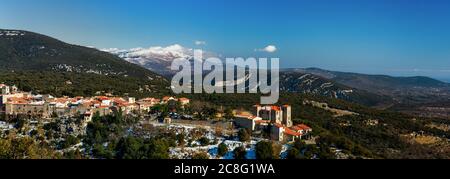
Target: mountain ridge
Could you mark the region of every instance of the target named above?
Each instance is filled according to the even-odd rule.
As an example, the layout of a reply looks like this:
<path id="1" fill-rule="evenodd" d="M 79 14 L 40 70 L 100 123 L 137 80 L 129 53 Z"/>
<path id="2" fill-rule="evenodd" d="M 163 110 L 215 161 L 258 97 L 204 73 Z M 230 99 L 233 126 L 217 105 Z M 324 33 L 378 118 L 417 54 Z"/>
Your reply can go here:
<path id="1" fill-rule="evenodd" d="M 404 100 L 395 98 L 411 96 L 421 96 L 442 97 L 450 99 L 450 84 L 428 77 L 419 76 L 409 77 L 396 77 L 385 75 L 372 75 L 347 72 L 340 72 L 318 69 L 320 68 L 298 68 L 296 69 L 287 69 L 283 71 L 287 71 L 301 73 L 308 73 L 323 77 L 324 78 L 335 81 L 344 85 L 355 88 L 382 95 L 387 95 L 391 96 L 399 102 L 404 102 Z"/>
<path id="2" fill-rule="evenodd" d="M 54 38 L 34 32 L 18 30 L 12 30 L 0 29 L 0 69 L 3 73 L 0 82 L 21 82 L 23 86 L 31 87 L 36 84 L 35 91 L 56 91 L 53 88 L 68 90 L 56 94 L 59 95 L 67 94 L 88 95 L 94 95 L 96 91 L 118 91 L 122 94 L 127 93 L 138 95 L 143 94 L 147 91 L 169 91 L 165 88 L 170 85 L 167 79 L 138 65 L 127 62 L 117 56 L 92 48 L 69 44 Z M 48 83 L 44 77 L 40 78 L 34 78 L 40 72 L 45 73 L 49 76 L 53 76 L 55 80 L 47 80 L 52 82 Z M 68 82 L 81 85 L 77 89 L 66 84 Z M 112 86 L 117 87 L 117 90 L 111 89 Z M 27 80 L 32 78 L 34 81 Z"/>
<path id="3" fill-rule="evenodd" d="M 426 76 L 397 76 L 382 74 L 368 74 L 353 72 L 349 72 L 337 71 L 327 70 L 319 68 L 313 67 L 309 67 L 311 68 L 285 68 L 281 70 L 284 71 L 294 71 L 292 70 L 302 71 L 318 75 L 323 77 L 332 79 L 333 78 L 338 74 L 357 75 L 370 76 L 375 77 L 394 78 L 406 80 L 412 80 L 416 79 L 422 80 L 431 81 L 437 84 L 444 85 L 450 85 L 450 83 L 434 78 Z"/>
<path id="4" fill-rule="evenodd" d="M 151 76 L 156 74 L 132 63 L 124 63 L 122 59 L 105 52 L 100 51 L 96 49 L 66 43 L 52 37 L 37 33 L 28 31 L 0 29 L 0 43 L 0 50 L 7 53 L 0 54 L 0 67 L 5 70 L 14 69 L 32 70 L 36 69 L 73 71 L 102 74 L 125 75 L 138 77 L 147 75 Z M 129 67 L 132 70 L 124 70 Z"/>
<path id="5" fill-rule="evenodd" d="M 290 82 L 282 79 L 281 90 L 285 92 L 296 92 L 304 94 L 323 95 L 329 97 L 343 99 L 353 102 L 357 102 L 361 104 L 380 107 L 381 106 L 388 107 L 396 103 L 404 102 L 409 96 L 428 96 L 432 95 L 435 98 L 443 93 L 447 93 L 447 84 L 432 79 L 427 77 L 407 77 L 399 78 L 386 75 L 370 75 L 354 73 L 327 71 L 317 68 L 308 68 L 304 69 L 298 68 L 288 68 L 279 70 L 282 77 L 295 76 L 297 77 L 292 79 L 297 82 Z M 177 58 L 183 58 L 189 60 L 193 58 L 191 49 L 178 45 L 174 45 L 166 47 L 137 48 L 128 50 L 110 49 L 104 49 L 103 51 L 109 52 L 124 59 L 125 60 L 142 66 L 168 78 L 170 78 L 177 72 L 170 70 L 171 62 Z M 302 80 L 298 79 L 299 76 L 293 73 L 299 73 L 300 75 L 311 74 L 310 79 Z M 328 85 L 332 83 L 332 88 L 325 89 L 322 87 Z M 307 83 L 316 78 L 320 79 L 314 83 Z M 418 102 L 430 102 L 422 100 Z M 393 99 L 387 99 L 388 96 Z"/>

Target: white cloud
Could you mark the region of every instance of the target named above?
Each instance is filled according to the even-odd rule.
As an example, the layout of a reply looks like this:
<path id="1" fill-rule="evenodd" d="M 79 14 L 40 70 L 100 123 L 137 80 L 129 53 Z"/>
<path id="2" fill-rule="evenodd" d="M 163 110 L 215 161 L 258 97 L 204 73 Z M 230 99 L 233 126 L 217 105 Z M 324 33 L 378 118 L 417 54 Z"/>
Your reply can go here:
<path id="1" fill-rule="evenodd" d="M 269 53 L 273 53 L 277 51 L 278 50 L 276 46 L 272 45 L 268 45 L 268 46 L 262 49 L 256 49 L 255 51 L 265 52 Z"/>
<path id="2" fill-rule="evenodd" d="M 198 40 L 196 42 L 195 40 L 195 45 L 200 45 L 198 46 L 202 45 L 206 45 L 206 41 L 202 41 Z"/>

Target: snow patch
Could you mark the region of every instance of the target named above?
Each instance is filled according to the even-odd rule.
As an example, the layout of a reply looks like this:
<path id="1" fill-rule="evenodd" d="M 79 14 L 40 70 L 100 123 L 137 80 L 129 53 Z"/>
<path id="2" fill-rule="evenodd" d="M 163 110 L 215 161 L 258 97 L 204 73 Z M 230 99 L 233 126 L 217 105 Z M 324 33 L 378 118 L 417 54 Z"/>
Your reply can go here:
<path id="1" fill-rule="evenodd" d="M 247 152 L 246 159 L 256 159 L 256 153 L 255 148 L 257 143 L 261 141 L 266 140 L 261 138 L 253 138 L 253 140 L 249 142 L 240 142 L 237 138 L 233 139 L 221 137 L 216 137 L 214 129 L 207 127 L 198 128 L 196 127 L 185 125 L 176 125 L 174 124 L 167 126 L 168 129 L 174 131 L 177 135 L 182 133 L 188 136 L 194 130 L 206 130 L 204 137 L 205 137 L 211 141 L 216 140 L 219 142 L 216 144 L 204 146 L 200 146 L 200 144 L 198 141 L 194 141 L 190 144 L 196 147 L 179 147 L 171 148 L 169 152 L 172 158 L 181 159 L 189 159 L 193 156 L 191 155 L 201 152 L 207 153 L 210 159 L 234 159 L 233 151 L 237 148 L 241 146 L 245 148 Z M 227 147 L 229 152 L 220 158 L 218 155 L 218 144 L 224 143 Z M 280 155 L 281 158 L 286 158 L 287 154 L 287 150 L 291 147 L 288 145 L 283 145 Z M 156 125 L 161 127 L 165 126 L 164 124 Z M 187 137 L 184 141 L 188 141 Z"/>
<path id="2" fill-rule="evenodd" d="M 24 36 L 25 34 L 24 32 L 18 31 L 11 31 L 8 30 L 4 31 L 0 31 L 0 36 Z"/>

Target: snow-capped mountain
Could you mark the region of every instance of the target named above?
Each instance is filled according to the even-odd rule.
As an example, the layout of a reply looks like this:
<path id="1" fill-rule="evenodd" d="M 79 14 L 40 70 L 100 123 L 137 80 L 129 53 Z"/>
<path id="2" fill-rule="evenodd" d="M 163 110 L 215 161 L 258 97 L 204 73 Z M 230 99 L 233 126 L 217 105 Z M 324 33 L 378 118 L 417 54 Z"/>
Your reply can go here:
<path id="1" fill-rule="evenodd" d="M 98 91 L 106 91 L 111 92 L 116 95 L 123 95 L 126 93 L 133 96 L 158 93 L 166 93 L 170 84 L 168 80 L 161 76 L 136 64 L 130 63 L 114 55 L 95 49 L 67 43 L 46 35 L 36 33 L 29 31 L 18 30 L 0 29 L 0 67 L 2 82 L 18 83 L 19 87 L 24 88 L 37 93 L 42 93 L 51 94 L 57 96 L 93 96 Z M 32 83 L 21 83 L 26 81 L 32 81 Z"/>
<path id="2" fill-rule="evenodd" d="M 109 52 L 117 55 L 122 58 L 127 59 L 145 58 L 149 59 L 152 58 L 156 58 L 165 61 L 172 61 L 173 59 L 180 58 L 185 58 L 189 59 L 189 58 L 193 57 L 193 49 L 183 47 L 183 46 L 177 44 L 169 46 L 165 47 L 163 47 L 159 46 L 147 48 L 135 48 L 127 50 L 120 49 L 114 48 L 107 49 L 103 49 L 103 51 Z"/>
<path id="3" fill-rule="evenodd" d="M 176 71 L 169 70 L 173 60 L 180 58 L 188 60 L 192 60 L 194 57 L 194 49 L 190 48 L 184 47 L 178 44 L 167 46 L 168 47 L 156 46 L 147 48 L 143 48 L 121 49 L 114 48 L 106 49 L 102 49 L 102 51 L 108 52 L 118 56 L 129 62 L 137 64 L 142 66 L 150 70 L 165 76 L 169 76 L 173 75 Z M 208 52 L 204 52 L 203 57 L 204 58 L 215 56 L 214 53 Z"/>

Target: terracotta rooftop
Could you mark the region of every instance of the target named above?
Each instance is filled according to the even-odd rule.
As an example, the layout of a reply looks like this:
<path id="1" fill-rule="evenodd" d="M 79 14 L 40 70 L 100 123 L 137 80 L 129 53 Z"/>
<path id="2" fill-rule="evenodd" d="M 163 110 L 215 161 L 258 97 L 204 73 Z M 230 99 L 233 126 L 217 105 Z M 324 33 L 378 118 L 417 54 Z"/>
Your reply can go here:
<path id="1" fill-rule="evenodd" d="M 267 124 L 271 122 L 270 120 L 256 120 L 258 121 L 254 121 L 258 124 L 267 123 Z"/>
<path id="2" fill-rule="evenodd" d="M 240 114 L 242 115 L 237 115 L 234 117 L 242 118 L 246 118 L 252 120 L 258 117 L 250 115 L 246 115 Z"/>
<path id="3" fill-rule="evenodd" d="M 179 98 L 179 101 L 189 101 L 189 99 L 187 98 Z"/>
<path id="4" fill-rule="evenodd" d="M 294 129 L 294 127 L 297 128 L 304 130 L 308 130 L 312 129 L 312 128 L 304 124 L 300 124 L 293 127 Z"/>
<path id="5" fill-rule="evenodd" d="M 277 106 L 272 106 L 272 108 L 271 106 L 272 110 L 277 111 L 281 111 L 281 108 Z"/>
<path id="6" fill-rule="evenodd" d="M 286 128 L 284 133 L 288 135 L 295 136 L 300 136 L 303 134 L 294 131 L 290 129 Z"/>
<path id="7" fill-rule="evenodd" d="M 12 97 L 7 99 L 7 103 L 12 104 L 29 104 L 31 102 L 31 98 L 19 97 Z"/>

